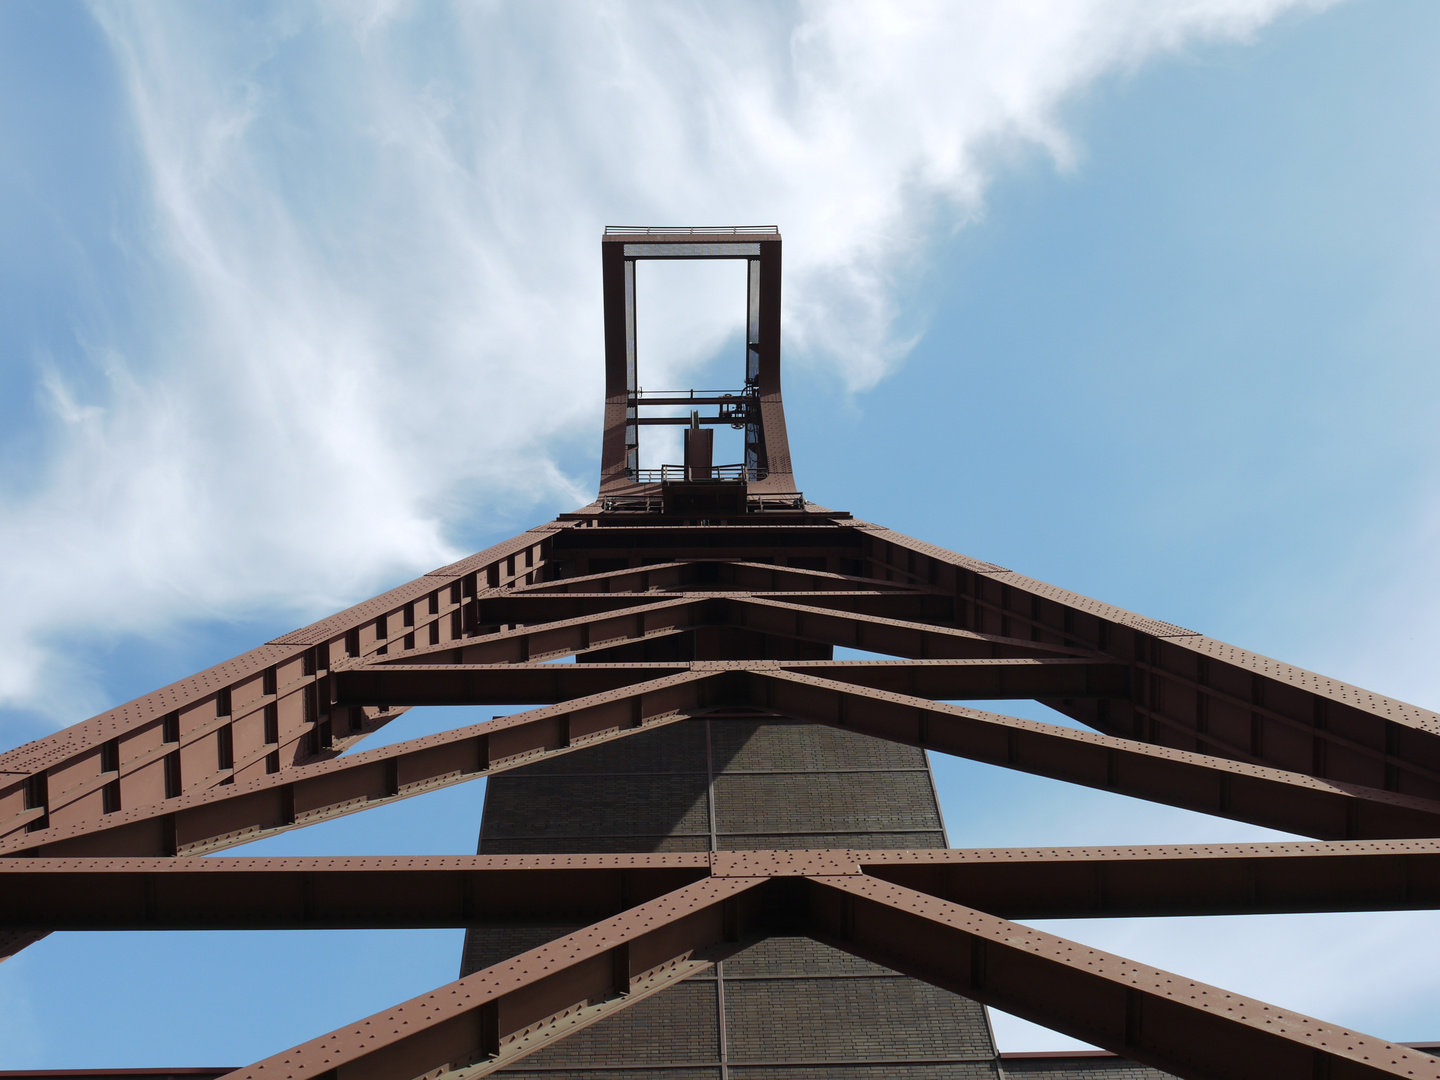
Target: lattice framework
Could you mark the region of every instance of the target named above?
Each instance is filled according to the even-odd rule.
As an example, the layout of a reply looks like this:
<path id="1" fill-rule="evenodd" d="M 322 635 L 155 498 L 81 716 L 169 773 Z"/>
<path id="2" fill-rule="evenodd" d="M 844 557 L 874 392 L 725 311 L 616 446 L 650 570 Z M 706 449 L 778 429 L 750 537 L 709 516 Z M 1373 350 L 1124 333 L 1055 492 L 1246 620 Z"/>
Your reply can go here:
<path id="1" fill-rule="evenodd" d="M 718 514 L 623 476 L 625 443 L 609 439 L 605 484 L 633 501 L 594 504 L 0 759 L 0 912 L 10 953 L 53 930 L 462 926 L 540 918 L 589 924 L 581 930 L 230 1075 L 351 1080 L 481 1076 L 664 989 L 769 934 L 801 934 L 1184 1077 L 1440 1077 L 1435 1058 L 1033 930 L 1014 919 L 1415 909 L 1440 906 L 1440 716 L 933 546 L 811 503 L 758 480 Z M 201 860 L 203 854 L 699 716 L 783 716 L 1316 838 L 1294 843 L 1086 849 L 716 852 L 687 854 Z M 413 705 L 538 705 L 521 713 L 369 751 L 344 752 Z M 792 482 L 779 399 L 777 336 L 764 405 L 781 422 L 746 435 Z M 953 703 L 1008 698 L 1039 700 L 1090 729 L 1026 721 Z M 838 646 L 891 656 L 883 661 L 816 659 Z M 731 241 L 661 234 L 654 244 Z"/>

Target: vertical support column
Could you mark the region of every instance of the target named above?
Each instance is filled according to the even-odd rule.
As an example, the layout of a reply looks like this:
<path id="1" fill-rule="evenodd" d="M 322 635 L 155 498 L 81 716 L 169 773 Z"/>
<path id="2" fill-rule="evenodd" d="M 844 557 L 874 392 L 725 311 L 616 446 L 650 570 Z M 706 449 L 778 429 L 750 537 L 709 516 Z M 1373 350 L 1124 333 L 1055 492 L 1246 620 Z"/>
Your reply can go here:
<path id="1" fill-rule="evenodd" d="M 623 242 L 602 242 L 602 262 L 606 398 L 602 450 L 600 489 L 602 493 L 628 484 L 636 430 L 631 399 L 635 384 L 634 262 L 625 258 Z"/>
<path id="2" fill-rule="evenodd" d="M 756 355 L 756 384 L 759 396 L 760 420 L 757 451 L 757 467 L 767 473 L 764 480 L 751 482 L 751 491 L 794 491 L 795 486 L 781 394 L 781 285 L 782 278 L 781 242 L 778 238 L 760 240 L 760 258 L 751 262 L 751 292 L 756 304 L 757 341 L 754 346 L 747 346 L 747 369 L 752 348 Z M 747 428 L 747 464 L 751 434 Z"/>
<path id="3" fill-rule="evenodd" d="M 753 396 L 752 404 L 759 406 L 759 377 L 761 366 L 761 324 L 760 311 L 761 259 L 755 258 L 747 260 L 747 303 L 746 364 L 745 390 Z M 760 415 L 754 413 L 749 416 L 745 430 L 745 444 L 744 461 L 749 477 L 756 477 L 763 458 L 763 441 Z"/>
<path id="4" fill-rule="evenodd" d="M 625 299 L 626 390 L 627 394 L 626 427 L 625 432 L 627 473 L 632 478 L 638 475 L 638 402 L 637 320 L 636 305 L 636 260 L 627 258 L 623 260 Z"/>

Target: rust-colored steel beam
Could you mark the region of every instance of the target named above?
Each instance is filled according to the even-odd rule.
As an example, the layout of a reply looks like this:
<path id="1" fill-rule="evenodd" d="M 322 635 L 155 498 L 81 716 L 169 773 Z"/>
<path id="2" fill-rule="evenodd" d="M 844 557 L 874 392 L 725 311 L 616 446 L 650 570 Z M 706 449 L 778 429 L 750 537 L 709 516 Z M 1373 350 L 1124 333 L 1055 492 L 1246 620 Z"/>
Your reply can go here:
<path id="1" fill-rule="evenodd" d="M 722 611 L 708 598 L 663 596 L 651 602 L 544 623 L 524 625 L 470 638 L 371 659 L 368 664 L 419 664 L 424 663 L 477 664 L 520 663 L 552 659 L 659 638 L 703 625 Z M 362 665 L 355 663 L 339 663 L 334 668 L 340 671 Z"/>
<path id="2" fill-rule="evenodd" d="M 763 633 L 913 659 L 998 659 L 1058 655 L 1100 657 L 1092 650 L 1063 646 L 873 615 L 762 596 L 729 599 L 731 624 Z"/>
<path id="3" fill-rule="evenodd" d="M 1222 845 L 855 852 L 851 853 L 867 875 L 1008 919 L 1260 914 L 1335 911 L 1419 910 L 1440 907 L 1440 839 Z"/>
<path id="4" fill-rule="evenodd" d="M 1031 659 L 895 661 L 710 661 L 618 664 L 382 665 L 336 671 L 328 679 L 331 706 L 394 705 L 534 704 L 559 702 L 610 691 L 686 672 L 740 672 L 778 668 L 875 689 L 945 699 L 1123 696 L 1128 692 L 1126 667 L 1102 660 L 1067 657 Z"/>
<path id="5" fill-rule="evenodd" d="M 309 1080 L 397 1080 L 462 1068 L 468 1078 L 485 1075 L 711 966 L 716 959 L 736 950 L 749 922 L 747 896 L 765 881 L 761 878 L 708 879 L 682 888 L 368 1018 L 229 1074 L 230 1080 Z"/>
<path id="6" fill-rule="evenodd" d="M 1440 1079 L 1440 1062 L 1423 1054 L 1176 976 L 868 875 L 859 862 L 892 870 L 946 860 L 956 864 L 979 852 L 782 851 L 778 852 L 717 852 L 697 857 L 658 857 L 675 868 L 701 874 L 708 859 L 711 875 L 542 947 L 230 1075 L 251 1080 L 281 1072 L 294 1080 L 324 1074 L 340 1080 L 383 1080 L 461 1069 L 482 1076 L 705 967 L 757 933 L 804 933 L 852 953 L 1193 1080 L 1248 1077 L 1344 1080 L 1388 1076 Z M 1340 845 L 1292 845 L 1318 850 Z M 1037 851 L 1034 862 L 1057 854 Z"/>
<path id="7" fill-rule="evenodd" d="M 155 930 L 451 927 L 510 923 L 566 925 L 589 924 L 699 881 L 711 873 L 708 852 L 648 855 L 478 856 L 300 858 L 106 859 L 0 859 L 0 926 L 15 930 Z"/>
<path id="8" fill-rule="evenodd" d="M 1358 839 L 1440 836 L 1440 803 L 1356 785 L 1348 785 L 1269 768 L 945 704 L 918 697 L 870 690 L 778 667 L 749 675 L 757 684 L 749 691 L 755 703 L 791 718 L 845 728 L 873 736 L 1139 798 L 1324 839 Z"/>
<path id="9" fill-rule="evenodd" d="M 815 591 L 913 591 L 916 586 L 886 582 L 858 575 L 721 558 L 676 561 L 567 577 L 516 588 L 517 593 L 545 592 L 549 593 L 644 592 L 655 590 L 688 592 L 713 590 L 720 591 L 798 592 Z"/>
<path id="10" fill-rule="evenodd" d="M 871 690 L 944 700 L 1058 697 L 1088 698 L 1093 697 L 1123 698 L 1128 696 L 1128 668 L 1108 660 L 1080 657 L 1029 657 L 1009 659 L 957 659 L 850 661 L 774 661 L 775 666 L 786 671 L 865 687 Z"/>
<path id="11" fill-rule="evenodd" d="M 452 641 L 465 636 L 464 610 L 479 589 L 523 583 L 545 572 L 545 550 L 552 532 L 573 527 L 555 522 L 527 532 L 201 672 L 52 735 L 0 755 L 0 836 L 95 818 L 211 788 L 337 756 L 399 714 L 355 714 L 338 725 L 314 706 L 315 685 L 334 658 L 376 656 L 382 649 L 403 648 L 406 642 Z"/>
<path id="12" fill-rule="evenodd" d="M 613 612 L 658 602 L 666 597 L 652 593 L 547 593 L 499 591 L 479 597 L 477 623 L 483 626 L 548 623 Z M 762 598 L 798 603 L 876 617 L 924 622 L 948 623 L 954 600 L 942 594 L 915 590 L 901 592 L 878 590 L 850 592 L 836 590 L 810 593 L 759 593 Z M 719 594 L 748 599 L 756 593 Z"/>
<path id="13" fill-rule="evenodd" d="M 51 856 L 135 856 L 200 854 L 534 762 L 550 756 L 686 718 L 712 706 L 727 688 L 717 685 L 725 676 L 703 671 L 683 673 L 609 693 L 523 713 L 298 768 L 286 774 L 264 777 L 59 827 L 13 835 L 0 841 L 0 856 L 30 853 Z"/>
<path id="14" fill-rule="evenodd" d="M 477 704 L 504 705 L 557 703 L 610 692 L 691 671 L 692 665 L 684 663 L 620 664 L 584 664 L 523 663 L 488 665 L 377 665 L 333 672 L 328 681 L 331 706 L 370 705 L 460 705 Z"/>
<path id="15" fill-rule="evenodd" d="M 1092 651 L 969 631 L 742 594 L 678 597 L 652 593 L 653 601 L 546 623 L 529 623 L 464 640 L 421 647 L 363 661 L 340 661 L 332 666 L 338 671 L 366 664 L 448 663 L 452 664 L 519 663 L 575 655 L 653 639 L 707 626 L 724 626 L 777 637 L 919 659 L 1005 659 L 1061 655 L 1099 657 Z"/>
<path id="16" fill-rule="evenodd" d="M 1091 702 L 1048 702 L 1098 730 L 1176 748 L 1251 761 L 1307 775 L 1440 799 L 1440 714 L 1212 639 L 1183 627 L 1147 617 L 878 526 L 856 522 L 864 538 L 864 565 L 871 576 L 944 590 L 955 598 L 955 624 L 969 629 L 1093 649 L 1136 665 L 1137 676 L 1133 701 L 1112 706 Z"/>
<path id="17" fill-rule="evenodd" d="M 556 540 L 556 556 L 562 558 L 572 552 L 644 552 L 651 558 L 655 550 L 673 548 L 697 549 L 695 554 L 670 556 L 666 561 L 720 558 L 745 562 L 764 562 L 746 557 L 743 550 L 752 548 L 768 552 L 815 548 L 861 551 L 864 545 L 863 533 L 849 523 L 837 524 L 822 517 L 803 524 L 769 524 L 753 517 L 728 524 L 649 524 L 642 519 L 616 523 L 616 519 L 603 519 L 593 527 L 564 530 L 565 540 Z"/>
<path id="18" fill-rule="evenodd" d="M 890 667 L 886 664 L 809 665 L 804 662 L 712 662 L 689 665 L 615 666 L 631 675 L 676 672 L 639 685 L 317 765 L 284 776 L 266 777 L 76 824 L 15 835 L 0 842 L 0 855 L 32 850 L 52 855 L 195 854 L 524 763 L 592 741 L 603 740 L 719 706 L 757 708 L 1130 795 L 1328 839 L 1440 835 L 1440 807 L 1423 800 L 963 708 L 807 674 L 816 670 L 862 678 Z M 1071 671 L 1088 667 L 1071 661 L 951 662 L 918 665 L 942 671 Z M 448 668 L 381 668 L 335 673 L 334 678 L 392 676 L 408 679 L 448 677 Z M 485 669 L 494 676 L 552 679 L 570 665 L 514 665 Z"/>
<path id="19" fill-rule="evenodd" d="M 356 928 L 436 927 L 510 923 L 572 925 L 596 921 L 709 876 L 714 862 L 721 876 L 791 876 L 823 872 L 859 873 L 1007 919 L 1199 915 L 1432 909 L 1440 907 L 1440 840 L 1145 847 L 877 851 L 852 849 L 699 853 L 395 857 L 24 859 L 0 860 L 0 925 L 11 931 Z"/>
<path id="20" fill-rule="evenodd" d="M 1440 1080 L 1440 1061 L 1424 1053 L 1357 1033 L 874 878 L 836 875 L 810 877 L 812 933 L 825 943 L 1189 1080 L 1356 1080 L 1384 1077 Z"/>
<path id="21" fill-rule="evenodd" d="M 614 672 L 662 676 L 638 685 L 310 767 L 285 776 L 267 777 L 71 825 L 15 835 L 0 842 L 0 854 L 35 851 L 53 855 L 176 854 L 209 850 L 527 762 L 590 741 L 605 739 L 718 706 L 758 708 L 1130 795 L 1324 838 L 1355 838 L 1440 835 L 1440 807 L 1425 800 L 1290 774 L 952 706 L 807 674 L 807 669 L 862 679 L 890 669 L 891 664 L 807 664 L 803 662 L 712 662 L 689 665 L 616 665 Z M 922 663 L 918 668 L 992 676 L 995 670 L 1075 672 L 1098 666 L 1062 660 Z M 419 680 L 450 677 L 449 668 L 380 667 L 334 674 L 333 679 L 390 677 Z M 511 665 L 485 669 L 487 677 L 565 680 L 570 665 Z M 455 674 L 474 678 L 474 668 Z M 983 693 L 998 693 L 992 681 Z"/>

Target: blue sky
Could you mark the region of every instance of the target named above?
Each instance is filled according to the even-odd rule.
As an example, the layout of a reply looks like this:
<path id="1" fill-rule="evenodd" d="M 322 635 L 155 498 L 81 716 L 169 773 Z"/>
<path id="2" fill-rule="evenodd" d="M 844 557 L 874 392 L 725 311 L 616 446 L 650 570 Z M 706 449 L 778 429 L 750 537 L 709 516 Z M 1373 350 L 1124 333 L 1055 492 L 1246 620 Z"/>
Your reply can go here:
<path id="1" fill-rule="evenodd" d="M 589 500 L 597 471 L 600 379 L 598 232 L 605 223 L 776 222 L 786 235 L 786 398 L 798 480 L 811 498 L 943 545 L 1428 707 L 1440 708 L 1433 654 L 1439 602 L 1438 354 L 1440 7 L 1416 2 L 974 3 L 889 9 L 849 4 L 570 7 L 437 5 L 82 5 L 14 0 L 0 7 L 0 574 L 12 643 L 0 663 L 0 736 L 11 746 L 73 722 Z M 0 1068 L 228 1064 L 251 1060 L 455 977 L 457 932 L 296 935 L 57 935 L 0 966 Z M 1440 1039 L 1440 988 L 1430 914 L 1075 923 L 1058 932 L 1391 1039 Z M 961 763 L 935 762 L 953 845 L 1223 840 L 1259 831 Z M 646 283 L 642 382 L 727 383 L 740 307 L 731 279 L 694 271 Z M 472 851 L 482 789 L 473 785 L 266 842 L 272 852 Z M 1066 1040 L 999 1017 L 1002 1046 L 1059 1048 Z M 393 739 L 464 719 L 417 710 Z"/>

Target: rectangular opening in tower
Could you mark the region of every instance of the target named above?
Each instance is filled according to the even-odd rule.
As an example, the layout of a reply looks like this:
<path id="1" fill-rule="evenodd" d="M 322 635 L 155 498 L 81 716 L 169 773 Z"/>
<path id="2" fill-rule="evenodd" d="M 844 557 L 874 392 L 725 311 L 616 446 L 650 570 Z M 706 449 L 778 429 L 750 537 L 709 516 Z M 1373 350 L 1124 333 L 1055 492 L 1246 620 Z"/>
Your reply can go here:
<path id="1" fill-rule="evenodd" d="M 739 465 L 745 460 L 744 425 L 711 422 L 722 410 L 710 401 L 729 395 L 737 401 L 743 396 L 747 377 L 746 348 L 749 272 L 746 260 L 640 260 L 635 263 L 634 298 L 636 314 L 636 379 L 645 418 L 664 422 L 642 424 L 639 433 L 639 467 L 647 471 L 685 463 L 683 433 L 693 411 L 701 414 L 704 430 L 713 432 L 712 462 L 716 465 Z M 675 403 L 649 406 L 649 400 Z"/>

